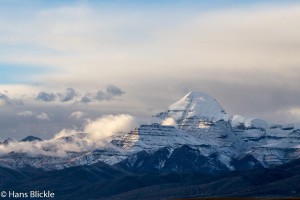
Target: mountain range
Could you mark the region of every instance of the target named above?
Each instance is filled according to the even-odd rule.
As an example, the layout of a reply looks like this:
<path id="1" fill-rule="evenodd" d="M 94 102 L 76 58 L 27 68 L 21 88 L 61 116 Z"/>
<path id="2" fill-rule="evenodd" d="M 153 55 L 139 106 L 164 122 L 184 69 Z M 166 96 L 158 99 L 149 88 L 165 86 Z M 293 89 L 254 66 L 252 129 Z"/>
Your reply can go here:
<path id="1" fill-rule="evenodd" d="M 58 151 L 55 145 L 34 136 L 29 136 L 18 142 L 8 138 L 0 144 L 2 149 L 20 144 L 32 145 L 37 149 L 43 141 L 47 146 L 42 146 L 44 153 L 42 154 L 23 151 L 13 151 L 0 154 L 1 175 L 7 181 L 2 183 L 3 188 L 9 188 L 13 185 L 18 186 L 19 191 L 31 186 L 36 187 L 41 183 L 46 182 L 47 177 L 54 178 L 55 182 L 50 181 L 49 187 L 59 190 L 57 194 L 64 194 L 62 198 L 69 198 L 66 194 L 68 186 L 63 190 L 53 186 L 67 180 L 61 180 L 63 176 L 70 176 L 70 180 L 79 181 L 77 185 L 67 181 L 66 185 L 70 185 L 70 195 L 80 194 L 87 198 L 92 196 L 84 196 L 84 191 L 94 192 L 99 188 L 108 187 L 93 197 L 97 198 L 117 195 L 116 199 L 120 198 L 125 199 L 126 194 L 131 197 L 126 199 L 143 199 L 140 195 L 145 191 L 155 191 L 158 195 L 149 199 L 173 198 L 186 197 L 223 195 L 240 196 L 271 195 L 272 188 L 276 188 L 284 182 L 289 183 L 299 183 L 298 170 L 300 154 L 300 125 L 296 124 L 281 125 L 254 118 L 247 118 L 237 115 L 231 116 L 224 109 L 213 97 L 201 92 L 191 92 L 173 104 L 165 111 L 153 116 L 151 122 L 142 124 L 128 132 L 122 132 L 109 137 L 104 144 L 93 149 L 78 151 L 69 151 L 64 155 L 57 156 L 53 151 Z M 78 133 L 67 137 L 54 138 L 54 143 L 60 143 L 66 145 L 84 143 L 87 133 Z M 287 196 L 298 195 L 297 190 L 292 185 L 290 189 L 286 188 L 282 195 Z M 27 186 L 24 182 L 14 180 L 19 176 L 24 176 L 26 180 L 30 180 Z M 181 195 L 163 195 L 162 191 L 173 194 L 177 189 Z M 125 184 L 113 189 L 106 184 L 116 185 Z M 265 189 L 258 190 L 255 185 L 264 185 Z M 190 191 L 183 195 L 185 186 Z M 234 192 L 232 186 L 241 188 Z M 213 188 L 223 188 L 214 192 Z M 224 185 L 229 186 L 225 193 Z M 32 181 L 31 176 L 36 177 Z M 198 180 L 194 180 L 197 176 Z"/>

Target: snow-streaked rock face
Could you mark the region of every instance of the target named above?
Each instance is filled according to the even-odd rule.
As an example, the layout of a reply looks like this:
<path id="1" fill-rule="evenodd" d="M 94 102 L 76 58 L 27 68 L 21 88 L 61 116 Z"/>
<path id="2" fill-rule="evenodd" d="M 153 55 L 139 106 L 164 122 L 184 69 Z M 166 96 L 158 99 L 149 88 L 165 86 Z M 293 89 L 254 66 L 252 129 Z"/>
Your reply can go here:
<path id="1" fill-rule="evenodd" d="M 218 171 L 249 169 L 262 166 L 267 167 L 284 163 L 300 157 L 300 124 L 279 125 L 266 122 L 266 121 L 254 118 L 247 118 L 236 115 L 230 117 L 214 98 L 204 93 L 196 92 L 191 92 L 170 106 L 167 111 L 161 113 L 155 116 L 159 123 L 144 124 L 129 132 L 112 136 L 110 142 L 102 147 L 90 151 L 80 152 L 69 152 L 66 157 L 32 156 L 13 152 L 6 155 L 0 156 L 0 166 L 15 168 L 21 168 L 27 165 L 48 170 L 59 169 L 75 166 L 93 164 L 101 161 L 111 165 L 119 165 L 134 171 L 144 170 L 148 169 L 157 170 L 178 169 L 182 170 L 191 163 L 193 170 L 204 169 L 211 172 Z M 84 139 L 87 135 L 83 133 L 76 135 L 76 141 L 72 136 L 59 138 L 58 139 L 69 143 L 78 142 L 78 139 Z M 189 163 L 185 164 L 184 159 L 180 158 L 176 159 L 176 152 L 183 152 L 179 155 L 189 155 L 191 159 L 186 159 Z M 195 166 L 202 163 L 206 163 L 206 166 Z M 192 162 L 194 157 L 200 160 Z M 182 163 L 175 163 L 178 159 Z M 152 162 L 153 166 L 149 166 Z M 208 166 L 212 166 L 211 170 Z M 203 162 L 198 162 L 202 159 Z"/>
<path id="2" fill-rule="evenodd" d="M 171 146 L 176 148 L 186 144 L 193 145 L 200 145 L 199 141 L 197 141 L 195 137 L 181 130 L 179 130 L 172 126 L 164 126 L 156 123 L 149 125 L 142 125 L 138 128 L 123 136 L 112 141 L 114 144 L 121 147 L 121 148 L 130 152 L 137 152 L 143 150 L 145 150 L 149 152 L 154 151 L 160 148 L 165 147 Z"/>

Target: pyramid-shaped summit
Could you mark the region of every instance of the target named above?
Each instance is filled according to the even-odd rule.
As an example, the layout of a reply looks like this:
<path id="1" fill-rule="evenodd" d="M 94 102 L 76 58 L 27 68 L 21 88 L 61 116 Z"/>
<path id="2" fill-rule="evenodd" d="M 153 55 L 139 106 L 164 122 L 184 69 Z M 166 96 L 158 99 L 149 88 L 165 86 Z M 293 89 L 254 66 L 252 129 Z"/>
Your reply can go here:
<path id="1" fill-rule="evenodd" d="M 216 99 L 209 95 L 205 93 L 201 92 L 190 92 L 178 101 L 171 105 L 166 112 L 162 112 L 156 116 L 163 119 L 169 117 L 174 119 L 177 124 L 180 124 L 189 119 L 197 118 L 199 120 L 215 122 L 221 120 L 228 121 L 230 117 L 225 111 L 223 107 L 218 103 Z"/>

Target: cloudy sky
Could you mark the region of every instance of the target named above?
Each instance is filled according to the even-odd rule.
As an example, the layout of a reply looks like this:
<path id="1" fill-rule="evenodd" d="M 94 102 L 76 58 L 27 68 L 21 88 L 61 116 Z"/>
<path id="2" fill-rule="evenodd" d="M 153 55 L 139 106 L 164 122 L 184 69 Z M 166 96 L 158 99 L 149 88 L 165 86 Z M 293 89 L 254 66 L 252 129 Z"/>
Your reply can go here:
<path id="1" fill-rule="evenodd" d="M 277 123 L 300 122 L 300 25 L 300 1 L 260 0 L 201 0 L 197 1 L 187 0 L 140 1 L 136 0 L 71 1 L 0 0 L 0 140 L 9 137 L 20 139 L 27 135 L 35 135 L 45 138 L 50 138 L 64 128 L 81 129 L 86 122 L 106 114 L 128 114 L 139 117 L 150 116 L 165 109 L 172 103 L 190 91 L 202 91 L 214 96 L 229 113 L 265 119 Z"/>

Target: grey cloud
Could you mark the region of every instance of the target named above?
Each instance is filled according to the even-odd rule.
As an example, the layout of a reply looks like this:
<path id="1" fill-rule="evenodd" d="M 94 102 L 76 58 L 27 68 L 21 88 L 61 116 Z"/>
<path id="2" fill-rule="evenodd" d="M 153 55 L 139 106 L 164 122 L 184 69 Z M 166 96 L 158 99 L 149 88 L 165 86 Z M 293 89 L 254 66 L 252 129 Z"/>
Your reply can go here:
<path id="1" fill-rule="evenodd" d="M 123 91 L 119 88 L 113 85 L 109 85 L 106 89 L 107 94 L 109 94 L 113 96 L 120 96 L 124 94 L 125 92 Z"/>
<path id="2" fill-rule="evenodd" d="M 80 102 L 83 103 L 88 103 L 92 102 L 92 97 L 90 93 L 85 94 L 81 99 Z"/>
<path id="3" fill-rule="evenodd" d="M 56 100 L 56 95 L 52 93 L 41 92 L 37 95 L 36 100 L 38 100 L 47 102 L 51 102 Z"/>
<path id="4" fill-rule="evenodd" d="M 13 99 L 8 96 L 8 95 L 1 93 L 0 94 L 0 106 L 9 105 L 22 105 L 23 103 L 23 101 L 19 99 Z"/>
<path id="5" fill-rule="evenodd" d="M 41 92 L 39 93 L 35 99 L 40 101 L 49 102 L 55 101 L 57 98 L 58 97 L 61 102 L 67 102 L 72 100 L 78 95 L 75 89 L 71 88 L 67 88 L 65 92 L 63 93 L 58 93 L 57 95 L 53 93 Z"/>
<path id="6" fill-rule="evenodd" d="M 63 93 L 59 93 L 58 95 L 60 99 L 61 102 L 67 102 L 72 100 L 78 96 L 78 94 L 76 90 L 72 88 L 67 88 L 65 92 Z"/>
<path id="7" fill-rule="evenodd" d="M 109 85 L 106 89 L 105 91 L 98 91 L 96 95 L 96 100 L 101 101 L 106 100 L 110 100 L 114 98 L 114 97 L 121 96 L 126 93 L 119 88 L 113 85 Z"/>
<path id="8" fill-rule="evenodd" d="M 39 92 L 35 99 L 40 101 L 49 102 L 55 101 L 58 97 L 61 103 L 72 101 L 79 103 L 85 103 L 85 104 L 98 101 L 108 101 L 113 99 L 116 97 L 121 96 L 126 93 L 125 92 L 119 88 L 113 85 L 110 85 L 105 88 L 105 90 L 100 90 L 96 92 L 89 92 L 82 95 L 75 89 L 73 88 L 68 88 L 63 92 L 54 94 L 56 93 Z"/>
<path id="9" fill-rule="evenodd" d="M 115 96 L 116 97 L 121 96 L 126 93 L 125 92 L 119 88 L 113 85 L 109 85 L 105 90 L 100 90 L 95 93 L 87 93 L 81 98 L 80 102 L 83 103 L 90 103 L 96 101 L 106 101 L 113 100 Z"/>
<path id="10" fill-rule="evenodd" d="M 105 100 L 109 100 L 110 98 L 110 96 L 106 94 L 106 93 L 102 91 L 98 91 L 96 95 L 96 99 L 99 101 Z"/>

